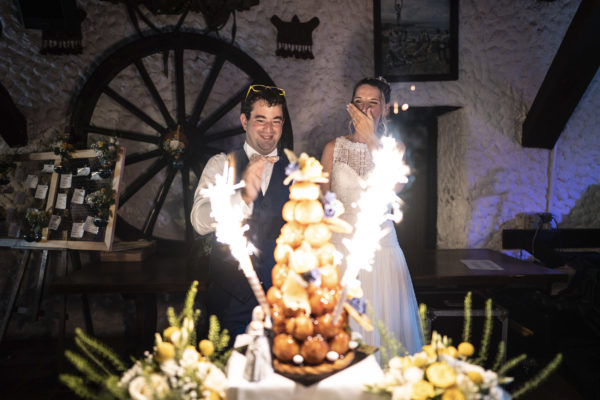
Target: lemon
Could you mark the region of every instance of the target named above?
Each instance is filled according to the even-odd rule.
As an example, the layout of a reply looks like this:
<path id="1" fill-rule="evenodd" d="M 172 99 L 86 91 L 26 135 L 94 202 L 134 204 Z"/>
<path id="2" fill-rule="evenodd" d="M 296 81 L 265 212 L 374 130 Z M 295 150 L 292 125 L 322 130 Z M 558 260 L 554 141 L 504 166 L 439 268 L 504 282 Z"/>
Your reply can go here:
<path id="1" fill-rule="evenodd" d="M 170 326 L 164 330 L 163 333 L 163 338 L 168 341 L 171 341 L 171 338 L 173 334 L 180 330 L 176 327 L 174 326 Z"/>
<path id="2" fill-rule="evenodd" d="M 480 384 L 483 382 L 483 378 L 481 374 L 479 372 L 475 371 L 468 371 L 466 375 L 472 382 L 476 384 Z"/>
<path id="3" fill-rule="evenodd" d="M 456 387 L 451 387 L 444 391 L 443 396 L 442 394 L 441 400 L 465 400 L 465 398 L 462 392 Z"/>
<path id="4" fill-rule="evenodd" d="M 425 400 L 431 398 L 435 395 L 434 387 L 428 382 L 424 380 L 420 380 L 415 382 L 412 386 L 411 400 Z"/>
<path id="5" fill-rule="evenodd" d="M 214 352 L 214 345 L 210 340 L 204 339 L 205 340 L 201 340 L 198 346 L 201 353 L 203 355 L 206 357 L 210 357 Z"/>
<path id="6" fill-rule="evenodd" d="M 449 346 L 446 348 L 440 349 L 439 353 L 442 354 L 444 354 L 450 357 L 455 358 L 457 358 L 456 357 L 458 353 L 457 349 L 453 346 Z"/>
<path id="7" fill-rule="evenodd" d="M 464 356 L 469 357 L 473 355 L 475 351 L 474 347 L 471 343 L 467 342 L 463 342 L 458 345 L 458 354 Z"/>
<path id="8" fill-rule="evenodd" d="M 436 351 L 432 345 L 424 345 L 422 348 L 423 351 L 430 357 L 437 357 Z"/>
<path id="9" fill-rule="evenodd" d="M 163 362 L 172 359 L 175 355 L 175 350 L 174 345 L 168 342 L 163 342 L 159 344 L 158 344 L 156 348 L 156 352 L 155 357 L 158 362 Z"/>
<path id="10" fill-rule="evenodd" d="M 428 360 L 426 354 L 421 352 L 422 353 L 417 353 L 413 356 L 413 360 L 414 366 L 421 368 L 422 368 L 426 365 L 427 365 Z"/>
<path id="11" fill-rule="evenodd" d="M 430 365 L 426 370 L 426 375 L 429 382 L 438 387 L 443 388 L 448 388 L 456 383 L 456 373 L 450 366 L 445 363 L 441 362 L 435 362 Z"/>

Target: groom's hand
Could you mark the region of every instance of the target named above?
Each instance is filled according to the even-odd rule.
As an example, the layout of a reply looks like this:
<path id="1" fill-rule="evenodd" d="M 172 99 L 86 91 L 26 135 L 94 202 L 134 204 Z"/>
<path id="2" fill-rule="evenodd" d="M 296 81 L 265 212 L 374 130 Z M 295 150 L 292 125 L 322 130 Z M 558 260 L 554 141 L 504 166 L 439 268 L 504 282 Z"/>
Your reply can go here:
<path id="1" fill-rule="evenodd" d="M 261 189 L 262 175 L 266 160 L 263 156 L 250 161 L 244 173 L 242 178 L 245 182 L 245 186 L 242 191 L 242 198 L 248 205 L 255 201 Z"/>

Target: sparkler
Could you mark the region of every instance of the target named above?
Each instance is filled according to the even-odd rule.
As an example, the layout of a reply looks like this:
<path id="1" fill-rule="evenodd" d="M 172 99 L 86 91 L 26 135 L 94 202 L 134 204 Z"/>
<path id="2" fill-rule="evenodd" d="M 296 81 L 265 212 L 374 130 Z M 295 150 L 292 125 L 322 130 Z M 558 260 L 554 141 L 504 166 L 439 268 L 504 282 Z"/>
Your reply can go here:
<path id="1" fill-rule="evenodd" d="M 227 162 L 222 175 L 217 174 L 215 178 L 215 184 L 203 189 L 201 193 L 210 199 L 211 209 L 211 215 L 216 221 L 215 235 L 218 242 L 229 245 L 232 255 L 240 262 L 240 268 L 246 277 L 257 300 L 264 311 L 266 316 L 270 316 L 270 311 L 266 296 L 251 261 L 250 256 L 256 249 L 246 238 L 244 234 L 249 228 L 247 224 L 243 224 L 244 216 L 241 204 L 232 204 L 231 199 L 236 190 L 245 186 L 243 181 L 234 185 L 234 169 Z"/>
<path id="2" fill-rule="evenodd" d="M 402 219 L 402 213 L 400 209 L 401 201 L 395 192 L 396 185 L 408 182 L 409 167 L 404 162 L 404 147 L 399 145 L 392 137 L 383 137 L 381 140 L 382 148 L 373 152 L 374 168 L 367 181 L 361 183 L 362 193 L 357 203 L 359 210 L 353 236 L 349 239 L 344 239 L 343 243 L 349 251 L 347 258 L 347 267 L 341 281 L 342 287 L 342 295 L 332 314 L 334 324 L 339 319 L 350 287 L 356 284 L 358 274 L 361 269 L 371 271 L 375 253 L 379 248 L 379 240 L 388 233 L 388 229 L 382 229 L 381 224 L 390 219 L 397 223 Z"/>

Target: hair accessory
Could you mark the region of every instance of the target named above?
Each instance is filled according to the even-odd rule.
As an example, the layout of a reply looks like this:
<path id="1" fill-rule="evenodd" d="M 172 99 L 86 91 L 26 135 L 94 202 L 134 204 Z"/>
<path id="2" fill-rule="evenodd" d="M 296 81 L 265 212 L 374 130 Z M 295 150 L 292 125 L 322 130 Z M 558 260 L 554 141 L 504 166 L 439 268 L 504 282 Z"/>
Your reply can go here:
<path id="1" fill-rule="evenodd" d="M 381 76 L 377 76 L 379 77 L 374 78 L 389 86 L 390 85 L 388 81 L 384 78 Z"/>
<path id="2" fill-rule="evenodd" d="M 247 100 L 247 98 L 251 91 L 258 93 L 264 90 L 271 89 L 279 91 L 279 95 L 284 96 L 285 96 L 285 90 L 281 88 L 274 86 L 270 86 L 259 84 L 252 84 L 254 85 L 250 85 L 245 96 L 245 100 Z"/>

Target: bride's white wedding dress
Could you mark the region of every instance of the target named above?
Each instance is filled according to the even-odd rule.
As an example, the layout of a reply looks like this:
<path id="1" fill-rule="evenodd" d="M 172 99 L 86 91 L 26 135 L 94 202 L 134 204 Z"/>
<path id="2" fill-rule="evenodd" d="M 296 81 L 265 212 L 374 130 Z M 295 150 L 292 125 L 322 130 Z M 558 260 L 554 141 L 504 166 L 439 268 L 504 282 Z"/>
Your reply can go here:
<path id="1" fill-rule="evenodd" d="M 371 306 L 378 321 L 383 321 L 388 330 L 399 340 L 407 351 L 411 354 L 421 350 L 422 336 L 417 302 L 404 255 L 398 243 L 392 220 L 384 222 L 389 229 L 388 234 L 380 240 L 381 249 L 376 252 L 372 272 L 361 270 L 359 276 L 367 303 Z M 358 201 L 361 195 L 360 180 L 366 178 L 373 166 L 371 154 L 366 144 L 351 141 L 344 137 L 338 137 L 335 143 L 331 176 L 331 190 L 344 205 L 345 211 L 341 218 L 354 226 L 358 210 L 352 207 L 352 203 Z M 352 328 L 359 331 L 367 344 L 380 347 L 381 341 L 377 328 L 367 333 L 354 322 Z M 334 234 L 332 240 L 337 250 L 346 255 L 347 251 L 341 240 L 349 235 Z"/>

